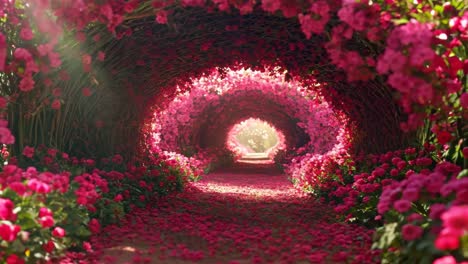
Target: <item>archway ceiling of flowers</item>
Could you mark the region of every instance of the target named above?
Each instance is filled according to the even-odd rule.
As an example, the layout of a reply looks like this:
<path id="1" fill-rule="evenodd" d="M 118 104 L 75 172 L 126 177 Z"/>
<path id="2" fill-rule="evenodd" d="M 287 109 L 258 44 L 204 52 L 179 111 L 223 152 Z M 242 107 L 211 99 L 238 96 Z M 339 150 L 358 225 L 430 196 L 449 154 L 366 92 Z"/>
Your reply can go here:
<path id="1" fill-rule="evenodd" d="M 107 56 L 112 58 L 107 64 L 121 86 L 125 88 L 135 104 L 144 112 L 150 105 L 164 105 L 177 93 L 176 85 L 182 86 L 193 78 L 201 77 L 215 67 L 228 67 L 233 68 L 247 66 L 260 70 L 273 66 L 280 66 L 288 70 L 290 77 L 303 81 L 306 86 L 311 80 L 324 84 L 320 88 L 312 87 L 332 102 L 335 108 L 345 111 L 357 122 L 363 133 L 359 148 L 366 151 L 378 152 L 400 146 L 404 137 L 399 128 L 400 116 L 398 108 L 393 100 L 391 90 L 378 80 L 348 83 L 344 73 L 333 66 L 323 46 L 325 40 L 323 36 L 315 35 L 309 41 L 305 38 L 296 19 L 290 19 L 269 15 L 259 11 L 246 15 L 240 15 L 235 13 L 209 12 L 201 8 L 174 9 L 170 16 L 168 24 L 160 25 L 154 22 L 154 17 L 147 17 L 130 19 L 117 29 L 118 42 L 113 38 L 102 38 L 96 45 L 96 51 L 103 48 Z M 356 49 L 373 52 L 370 48 L 357 40 L 349 44 Z M 90 29 L 89 36 L 103 35 L 104 28 L 95 27 Z M 383 143 L 381 134 L 389 135 Z"/>

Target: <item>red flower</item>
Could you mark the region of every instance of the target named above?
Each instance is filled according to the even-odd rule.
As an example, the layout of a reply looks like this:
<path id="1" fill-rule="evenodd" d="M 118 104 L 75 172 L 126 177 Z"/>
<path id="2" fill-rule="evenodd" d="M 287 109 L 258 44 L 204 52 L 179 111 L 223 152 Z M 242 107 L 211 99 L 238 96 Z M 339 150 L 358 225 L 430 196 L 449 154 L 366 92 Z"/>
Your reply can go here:
<path id="1" fill-rule="evenodd" d="M 451 234 L 442 234 L 444 235 L 439 235 L 436 239 L 434 243 L 436 248 L 440 249 L 441 250 L 454 250 L 458 248 L 460 244 L 458 236 Z"/>
<path id="2" fill-rule="evenodd" d="M 439 131 L 437 132 L 436 133 L 437 139 L 439 143 L 439 144 L 444 145 L 449 142 L 452 138 L 452 134 L 446 131 Z"/>
<path id="3" fill-rule="evenodd" d="M 52 235 L 55 237 L 61 238 L 65 236 L 66 235 L 66 231 L 63 228 L 59 227 L 55 227 L 53 231 L 52 230 Z"/>
<path id="4" fill-rule="evenodd" d="M 51 108 L 57 110 L 59 110 L 61 105 L 61 103 L 59 99 L 54 99 L 54 100 L 51 105 Z"/>
<path id="5" fill-rule="evenodd" d="M 83 96 L 87 97 L 91 96 L 92 93 L 90 88 L 86 87 L 82 89 L 82 92 Z"/>
<path id="6" fill-rule="evenodd" d="M 405 224 L 402 229 L 402 233 L 403 239 L 408 240 L 413 240 L 417 239 L 422 236 L 423 230 L 420 226 L 410 225 L 412 224 Z"/>
<path id="7" fill-rule="evenodd" d="M 452 256 L 446 256 L 439 258 L 434 261 L 433 264 L 457 264 L 457 263 L 456 259 Z"/>
<path id="8" fill-rule="evenodd" d="M 25 157 L 32 158 L 34 154 L 35 150 L 34 147 L 25 146 L 22 153 Z"/>
<path id="9" fill-rule="evenodd" d="M 14 254 L 10 254 L 6 260 L 6 264 L 24 264 L 25 262 L 25 260 L 21 258 Z"/>
<path id="10" fill-rule="evenodd" d="M 401 213 L 403 213 L 407 211 L 411 208 L 411 202 L 407 200 L 399 200 L 395 202 L 394 205 L 395 210 Z"/>
<path id="11" fill-rule="evenodd" d="M 119 194 L 115 196 L 114 199 L 115 202 L 119 202 L 123 200 L 123 196 L 120 194 Z"/>
<path id="12" fill-rule="evenodd" d="M 464 147 L 462 150 L 463 155 L 465 159 L 468 159 L 468 147 Z"/>
<path id="13" fill-rule="evenodd" d="M 4 240 L 8 242 L 12 242 L 13 241 L 17 238 L 17 236 L 21 229 L 21 227 L 16 225 L 4 224 L 0 224 L 0 237 Z"/>
<path id="14" fill-rule="evenodd" d="M 51 253 L 55 248 L 55 245 L 53 241 L 51 240 L 50 240 L 46 243 L 42 245 L 44 246 L 42 246 L 45 252 L 46 251 L 47 253 Z"/>
<path id="15" fill-rule="evenodd" d="M 49 216 L 53 216 L 53 213 L 49 208 L 43 207 L 42 206 L 39 210 L 39 215 L 37 216 L 42 217 Z"/>
<path id="16" fill-rule="evenodd" d="M 89 223 L 88 226 L 91 232 L 95 234 L 98 234 L 99 233 L 101 228 L 100 224 L 98 220 L 93 218 Z"/>
<path id="17" fill-rule="evenodd" d="M 0 220 L 12 220 L 12 221 L 16 220 L 16 215 L 13 213 L 14 205 L 12 201 L 8 199 L 0 198 Z"/>
<path id="18" fill-rule="evenodd" d="M 54 226 L 55 222 L 52 216 L 45 216 L 40 218 L 39 217 L 39 222 L 42 227 L 44 228 L 48 228 Z"/>
<path id="19" fill-rule="evenodd" d="M 0 72 L 3 72 L 5 69 L 5 65 L 7 53 L 7 49 L 6 38 L 1 32 L 0 35 Z"/>

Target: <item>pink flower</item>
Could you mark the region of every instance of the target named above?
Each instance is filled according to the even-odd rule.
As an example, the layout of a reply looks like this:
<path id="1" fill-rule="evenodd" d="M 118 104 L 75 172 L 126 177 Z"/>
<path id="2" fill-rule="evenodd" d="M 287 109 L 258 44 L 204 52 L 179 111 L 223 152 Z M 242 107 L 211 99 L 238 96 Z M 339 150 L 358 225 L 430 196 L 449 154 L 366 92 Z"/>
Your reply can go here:
<path id="1" fill-rule="evenodd" d="M 25 61 L 32 61 L 33 59 L 32 55 L 31 54 L 27 49 L 23 48 L 16 48 L 13 55 L 15 59 Z"/>
<path id="2" fill-rule="evenodd" d="M 25 262 L 25 260 L 21 258 L 14 254 L 10 254 L 6 260 L 6 264 L 24 264 Z"/>
<path id="3" fill-rule="evenodd" d="M 444 227 L 445 227 L 452 230 L 467 231 L 468 231 L 468 205 L 464 205 L 460 206 L 453 206 L 447 211 L 442 214 L 441 218 L 443 222 Z"/>
<path id="4" fill-rule="evenodd" d="M 437 133 L 436 131 L 436 136 L 439 143 L 439 144 L 443 145 L 449 142 L 452 138 L 452 136 L 450 132 L 446 131 L 438 131 Z"/>
<path id="5" fill-rule="evenodd" d="M 92 93 L 90 88 L 86 87 L 82 89 L 82 92 L 83 96 L 87 97 L 91 96 Z"/>
<path id="6" fill-rule="evenodd" d="M 14 208 L 14 205 L 12 201 L 8 199 L 0 198 L 0 220 L 12 220 L 12 221 L 16 220 L 16 216 L 13 212 Z"/>
<path id="7" fill-rule="evenodd" d="M 45 252 L 46 251 L 47 253 L 51 253 L 55 248 L 55 245 L 53 241 L 51 240 L 50 240 L 46 243 L 42 245 L 44 246 L 42 246 Z"/>
<path id="8" fill-rule="evenodd" d="M 91 232 L 95 234 L 98 234 L 99 233 L 101 228 L 100 224 L 98 220 L 93 218 L 89 223 L 88 226 Z"/>
<path id="9" fill-rule="evenodd" d="M 34 35 L 31 29 L 32 28 L 27 27 L 23 27 L 20 32 L 20 37 L 24 40 L 28 41 L 33 39 L 34 37 Z"/>
<path id="10" fill-rule="evenodd" d="M 115 196 L 113 200 L 116 202 L 119 202 L 123 200 L 123 196 L 120 194 L 119 194 Z"/>
<path id="11" fill-rule="evenodd" d="M 26 186 L 21 182 L 13 182 L 8 185 L 8 186 L 11 190 L 15 191 L 19 196 L 24 196 L 27 190 Z"/>
<path id="12" fill-rule="evenodd" d="M 100 61 L 104 61 L 105 59 L 105 53 L 101 51 L 99 51 L 98 54 L 98 60 Z"/>
<path id="13" fill-rule="evenodd" d="M 411 208 L 411 202 L 407 200 L 397 200 L 396 202 L 395 200 L 394 206 L 395 210 L 401 213 L 403 213 L 407 211 Z"/>
<path id="14" fill-rule="evenodd" d="M 50 52 L 48 53 L 49 63 L 52 68 L 56 68 L 60 66 L 62 62 L 60 58 L 60 54 L 55 52 Z"/>
<path id="15" fill-rule="evenodd" d="M 433 264 L 457 264 L 457 263 L 456 259 L 452 256 L 445 256 L 440 258 L 439 258 L 435 260 L 434 260 Z"/>
<path id="16" fill-rule="evenodd" d="M 34 147 L 25 146 L 22 153 L 25 157 L 32 158 L 34 154 L 35 150 Z"/>
<path id="17" fill-rule="evenodd" d="M 278 10 L 280 9 L 281 5 L 281 1 L 279 0 L 262 0 L 262 4 L 261 6 L 264 11 L 268 12 L 273 13 Z"/>
<path id="18" fill-rule="evenodd" d="M 436 220 L 440 218 L 441 214 L 445 211 L 446 207 L 444 204 L 432 204 L 430 208 L 430 212 L 429 217 L 432 219 Z"/>
<path id="19" fill-rule="evenodd" d="M 0 224 L 0 237 L 4 240 L 8 242 L 12 242 L 13 241 L 17 238 L 17 236 L 21 229 L 21 227 L 16 225 L 4 224 Z"/>
<path id="20" fill-rule="evenodd" d="M 53 231 L 52 230 L 52 235 L 55 237 L 61 238 L 65 236 L 66 235 L 66 231 L 63 228 L 59 227 L 55 227 Z"/>
<path id="21" fill-rule="evenodd" d="M 89 72 L 91 71 L 91 67 L 92 57 L 88 54 L 84 54 L 82 57 L 82 63 L 83 69 L 85 72 Z"/>
<path id="22" fill-rule="evenodd" d="M 454 250 L 458 248 L 460 244 L 458 236 L 451 234 L 442 234 L 437 237 L 434 243 L 436 248 L 440 249 L 441 250 Z"/>
<path id="23" fill-rule="evenodd" d="M 57 110 L 59 110 L 61 105 L 61 103 L 59 99 L 54 99 L 54 100 L 51 105 L 51 108 Z"/>
<path id="24" fill-rule="evenodd" d="M 0 97 L 0 109 L 6 109 L 8 104 L 8 101 L 5 97 L 1 96 Z"/>
<path id="25" fill-rule="evenodd" d="M 52 216 L 45 216 L 40 218 L 39 217 L 39 222 L 42 227 L 44 228 L 48 228 L 54 226 L 55 222 Z"/>
<path id="26" fill-rule="evenodd" d="M 467 109 L 468 109 L 468 93 L 466 92 L 462 94 L 460 98 L 460 104 L 462 108 Z"/>
<path id="27" fill-rule="evenodd" d="M 35 82 L 33 79 L 31 74 L 27 74 L 29 75 L 25 75 L 21 80 L 19 85 L 19 89 L 24 92 L 26 92 L 30 91 L 34 88 Z"/>
<path id="28" fill-rule="evenodd" d="M 0 35 L 0 72 L 2 72 L 5 70 L 5 66 L 7 53 L 7 47 L 6 38 L 1 32 Z"/>
<path id="29" fill-rule="evenodd" d="M 417 239 L 422 236 L 423 230 L 420 226 L 416 226 L 411 224 L 407 224 L 402 227 L 402 233 L 403 239 L 408 240 L 408 241 Z"/>
<path id="30" fill-rule="evenodd" d="M 160 24 L 167 24 L 168 19 L 167 21 L 168 12 L 165 10 L 159 10 L 156 15 L 156 22 Z"/>
<path id="31" fill-rule="evenodd" d="M 87 252 L 91 253 L 93 251 L 92 248 L 91 244 L 88 242 L 83 242 L 83 249 Z"/>
<path id="32" fill-rule="evenodd" d="M 41 218 L 42 217 L 49 216 L 53 216 L 53 213 L 49 208 L 45 207 L 41 207 L 39 210 L 39 214 L 37 215 Z"/>
<path id="33" fill-rule="evenodd" d="M 51 190 L 50 186 L 49 185 L 45 183 L 35 179 L 32 179 L 28 181 L 27 185 L 29 189 L 35 192 L 45 194 L 50 192 Z"/>
<path id="34" fill-rule="evenodd" d="M 468 159 L 468 147 L 464 147 L 462 150 L 462 153 L 465 159 Z"/>

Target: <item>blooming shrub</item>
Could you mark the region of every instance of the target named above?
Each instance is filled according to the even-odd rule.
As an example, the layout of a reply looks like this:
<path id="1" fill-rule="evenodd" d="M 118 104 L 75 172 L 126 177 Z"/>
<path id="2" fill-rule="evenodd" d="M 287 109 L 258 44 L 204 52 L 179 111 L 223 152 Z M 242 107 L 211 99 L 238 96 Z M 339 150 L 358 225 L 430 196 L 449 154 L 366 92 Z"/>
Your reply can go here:
<path id="1" fill-rule="evenodd" d="M 0 260 L 10 263 L 36 262 L 40 260 L 52 260 L 61 257 L 69 250 L 88 250 L 85 242 L 93 234 L 99 233 L 102 226 L 119 223 L 123 217 L 136 206 L 144 207 L 150 204 L 156 198 L 155 194 L 163 195 L 182 190 L 189 177 L 197 179 L 199 171 L 193 171 L 185 163 L 161 153 L 149 156 L 132 164 L 125 164 L 120 154 L 101 161 L 100 170 L 95 161 L 90 159 L 77 159 L 55 149 L 41 146 L 37 148 L 25 147 L 21 158 L 9 160 L 10 164 L 4 166 L 0 175 L 0 227 L 1 249 Z M 19 167 L 27 164 L 34 165 L 23 169 Z"/>
<path id="2" fill-rule="evenodd" d="M 335 205 L 335 210 L 347 221 L 360 223 L 376 228 L 374 247 L 383 250 L 382 258 L 384 263 L 430 263 L 440 257 L 437 263 L 453 258 L 452 263 L 466 259 L 466 232 L 464 225 L 468 219 L 459 213 L 459 225 L 452 229 L 446 220 L 440 216 L 445 212 L 462 212 L 468 201 L 466 197 L 466 173 L 458 166 L 449 162 L 436 162 L 435 158 L 444 156 L 438 153 L 436 146 L 427 144 L 425 148 L 418 151 L 415 147 L 383 154 L 351 159 L 331 159 L 306 159 L 301 171 L 293 170 L 292 177 L 297 186 L 323 200 Z"/>
<path id="3" fill-rule="evenodd" d="M 421 173 L 411 173 L 403 180 L 399 182 L 395 181 L 385 187 L 379 199 L 377 209 L 385 224 L 377 230 L 375 246 L 384 250 L 383 258 L 388 263 L 400 263 L 404 262 L 421 263 L 428 263 L 432 261 L 436 263 L 456 263 L 468 259 L 467 249 L 467 230 L 468 216 L 466 212 L 468 201 L 467 197 L 468 183 L 468 178 L 457 178 L 460 171 L 459 167 L 448 162 L 438 163 L 434 170 L 428 170 Z M 443 262 L 444 258 L 448 262 Z M 439 259 L 434 261 L 435 257 Z"/>
<path id="4" fill-rule="evenodd" d="M 214 71 L 210 76 L 201 78 L 197 80 L 193 80 L 191 92 L 183 94 L 177 97 L 162 111 L 157 111 L 153 122 L 152 143 L 163 149 L 185 153 L 188 147 L 190 153 L 195 149 L 199 149 L 198 142 L 193 138 L 204 123 L 208 123 L 208 130 L 223 134 L 228 138 L 229 129 L 235 124 L 249 116 L 235 114 L 244 108 L 255 108 L 247 114 L 252 116 L 265 115 L 274 126 L 278 117 L 273 107 L 275 104 L 292 119 L 297 119 L 297 125 L 304 130 L 310 139 L 306 147 L 311 152 L 321 154 L 332 150 L 338 143 L 341 124 L 330 107 L 319 95 L 301 91 L 299 82 L 285 82 L 283 73 L 277 72 L 268 75 L 259 71 L 243 70 L 234 71 L 230 70 L 222 75 Z M 270 100 L 272 105 L 255 103 Z M 238 101 L 247 96 L 251 102 Z M 224 131 L 217 131 L 220 127 Z M 216 119 L 210 119 L 213 115 Z M 285 142 L 286 145 L 293 142 Z"/>

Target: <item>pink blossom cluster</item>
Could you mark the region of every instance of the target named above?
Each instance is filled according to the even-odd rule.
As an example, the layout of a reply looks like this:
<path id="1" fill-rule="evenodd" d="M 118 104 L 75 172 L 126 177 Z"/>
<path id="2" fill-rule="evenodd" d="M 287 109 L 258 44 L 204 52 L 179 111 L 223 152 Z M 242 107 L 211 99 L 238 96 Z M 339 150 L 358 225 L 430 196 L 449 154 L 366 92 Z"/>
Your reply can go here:
<path id="1" fill-rule="evenodd" d="M 443 211 L 445 208 L 440 205 L 434 206 L 433 204 L 434 211 L 430 212 L 435 215 L 439 215 L 442 222 L 443 229 L 441 231 L 435 241 L 435 245 L 437 249 L 444 250 L 455 250 L 460 249 L 461 245 L 460 241 L 463 241 L 463 237 L 466 237 L 468 234 L 468 205 L 465 201 L 464 205 L 456 205 L 451 207 L 443 213 Z"/>
<path id="2" fill-rule="evenodd" d="M 384 214 L 389 210 L 393 209 L 401 213 L 407 212 L 411 207 L 411 203 L 416 202 L 424 195 L 431 197 L 448 197 L 454 194 L 453 204 L 463 204 L 468 203 L 467 194 L 467 182 L 466 178 L 458 179 L 456 177 L 460 171 L 459 167 L 451 163 L 444 162 L 438 164 L 434 170 L 425 170 L 419 173 L 407 172 L 407 177 L 401 181 L 392 181 L 384 188 L 379 200 L 377 208 L 379 214 Z"/>
<path id="3" fill-rule="evenodd" d="M 320 153 L 331 151 L 340 136 L 340 124 L 333 111 L 326 102 L 321 102 L 317 99 L 311 100 L 304 98 L 306 92 L 301 91 L 299 83 L 293 82 L 285 82 L 283 74 L 278 72 L 274 75 L 248 70 L 228 71 L 221 77 L 216 71 L 211 76 L 193 80 L 191 92 L 179 96 L 162 111 L 156 111 L 153 126 L 153 141 L 165 150 L 183 151 L 184 146 L 192 146 L 197 149 L 193 136 L 203 123 L 201 123 L 214 113 L 220 117 L 208 125 L 208 129 L 215 130 L 221 127 L 231 127 L 237 122 L 250 116 L 240 116 L 241 120 L 230 120 L 228 117 L 230 109 L 236 107 L 240 109 L 247 107 L 244 102 L 238 102 L 238 98 L 247 96 L 251 99 L 258 97 L 257 103 L 267 99 L 282 107 L 290 117 L 299 119 L 298 126 L 304 129 L 310 138 L 307 148 L 313 152 Z M 271 109 L 261 104 L 249 105 L 258 109 L 248 114 L 255 117 L 263 112 L 268 114 Z M 230 130 L 226 129 L 220 132 L 228 134 Z M 275 118 L 274 113 L 270 113 L 271 118 Z M 276 120 L 272 119 L 273 124 Z"/>

